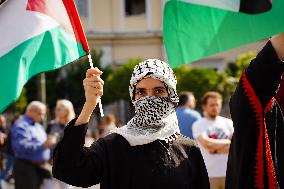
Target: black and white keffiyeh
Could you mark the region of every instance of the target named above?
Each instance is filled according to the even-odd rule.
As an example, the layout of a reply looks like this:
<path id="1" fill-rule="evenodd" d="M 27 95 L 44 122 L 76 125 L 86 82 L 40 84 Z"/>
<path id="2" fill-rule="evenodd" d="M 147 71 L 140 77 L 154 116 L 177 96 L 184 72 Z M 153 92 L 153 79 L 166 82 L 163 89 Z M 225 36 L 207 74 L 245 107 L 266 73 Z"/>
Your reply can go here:
<path id="1" fill-rule="evenodd" d="M 129 143 L 132 146 L 147 144 L 156 140 L 164 140 L 167 142 L 175 139 L 175 137 L 179 132 L 178 122 L 176 117 L 175 108 L 178 102 L 178 96 L 176 92 L 176 78 L 172 70 L 167 63 L 157 59 L 149 59 L 143 62 L 142 62 L 135 66 L 130 82 L 129 90 L 131 99 L 133 104 L 135 108 L 135 114 L 133 118 L 124 126 L 116 130 L 115 132 L 123 136 Z M 169 97 L 164 97 L 148 96 L 139 98 L 135 100 L 134 97 L 134 91 L 136 86 L 139 81 L 143 79 L 149 77 L 160 80 L 164 83 L 168 91 Z"/>

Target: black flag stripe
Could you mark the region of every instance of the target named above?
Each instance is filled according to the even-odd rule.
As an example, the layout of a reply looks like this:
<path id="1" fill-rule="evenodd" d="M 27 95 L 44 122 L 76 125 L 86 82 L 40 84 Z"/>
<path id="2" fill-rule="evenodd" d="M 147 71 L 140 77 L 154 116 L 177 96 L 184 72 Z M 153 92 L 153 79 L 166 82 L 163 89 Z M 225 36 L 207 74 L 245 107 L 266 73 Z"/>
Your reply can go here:
<path id="1" fill-rule="evenodd" d="M 239 11 L 244 13 L 251 14 L 255 14 L 262 13 L 268 11 L 272 8 L 272 2 L 269 0 L 241 0 L 240 5 L 240 9 Z"/>

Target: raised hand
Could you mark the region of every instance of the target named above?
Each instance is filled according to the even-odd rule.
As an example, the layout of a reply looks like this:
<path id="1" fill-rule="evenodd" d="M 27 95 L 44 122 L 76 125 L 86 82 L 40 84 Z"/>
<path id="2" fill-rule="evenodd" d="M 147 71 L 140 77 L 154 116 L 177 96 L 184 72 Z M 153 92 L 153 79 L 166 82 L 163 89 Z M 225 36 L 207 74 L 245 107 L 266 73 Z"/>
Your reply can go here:
<path id="1" fill-rule="evenodd" d="M 104 82 L 100 77 L 103 72 L 101 71 L 97 68 L 91 68 L 93 69 L 88 69 L 86 73 L 86 77 L 83 82 L 86 100 L 82 110 L 77 120 L 76 121 L 75 126 L 83 124 L 88 123 L 92 113 L 96 106 L 99 101 L 100 98 L 103 94 L 103 88 Z"/>
<path id="2" fill-rule="evenodd" d="M 103 73 L 97 68 L 93 68 L 95 69 L 88 69 L 86 73 L 86 77 L 83 82 L 85 93 L 86 103 L 89 107 L 93 107 L 94 110 L 96 106 L 100 97 L 103 95 L 103 88 L 104 82 L 100 77 L 100 75 Z"/>

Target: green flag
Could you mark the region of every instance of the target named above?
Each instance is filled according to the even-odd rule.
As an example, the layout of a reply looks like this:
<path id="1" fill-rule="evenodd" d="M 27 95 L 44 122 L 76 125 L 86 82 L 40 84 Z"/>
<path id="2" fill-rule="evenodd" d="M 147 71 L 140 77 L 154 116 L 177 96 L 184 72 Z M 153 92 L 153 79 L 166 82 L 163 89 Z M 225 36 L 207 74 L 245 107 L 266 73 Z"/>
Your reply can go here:
<path id="1" fill-rule="evenodd" d="M 169 62 L 172 67 L 176 67 L 180 65 L 190 63 L 214 54 L 259 40 L 284 31 L 284 0 L 277 0 L 273 2 L 272 9 L 266 12 L 258 14 L 249 14 L 238 12 L 233 12 L 233 9 L 228 10 L 224 7 L 218 8 L 210 6 L 201 5 L 197 3 L 193 3 L 188 0 L 180 1 L 172 0 L 167 2 L 164 11 L 163 31 L 164 41 Z M 194 2 L 199 0 L 190 0 Z"/>

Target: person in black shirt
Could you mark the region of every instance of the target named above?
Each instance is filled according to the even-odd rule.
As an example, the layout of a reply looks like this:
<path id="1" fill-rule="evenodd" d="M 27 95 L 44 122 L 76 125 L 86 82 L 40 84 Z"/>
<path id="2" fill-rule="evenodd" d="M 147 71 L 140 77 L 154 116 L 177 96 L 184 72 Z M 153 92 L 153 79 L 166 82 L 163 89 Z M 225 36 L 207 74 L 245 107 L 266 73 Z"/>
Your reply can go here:
<path id="1" fill-rule="evenodd" d="M 175 112 L 175 108 L 178 102 L 178 97 L 176 93 L 176 79 L 172 70 L 165 62 L 155 59 L 149 59 L 137 65 L 136 66 L 132 75 L 129 89 L 131 99 L 135 108 L 135 115 L 126 125 L 118 129 L 113 133 L 106 136 L 93 143 L 89 148 L 83 147 L 87 125 L 90 119 L 91 114 L 96 106 L 99 99 L 103 93 L 103 86 L 104 82 L 100 79 L 101 71 L 96 68 L 88 70 L 84 81 L 84 85 L 86 100 L 81 113 L 78 118 L 71 121 L 65 129 L 63 138 L 56 147 L 54 154 L 54 158 L 53 173 L 54 177 L 69 184 L 81 187 L 88 187 L 100 183 L 101 189 L 148 189 L 153 188 L 206 189 L 210 189 L 206 168 L 200 151 L 195 142 L 181 135 L 180 135 Z"/>
<path id="2" fill-rule="evenodd" d="M 226 185 L 226 189 L 242 189 L 265 188 L 271 189 L 284 188 L 284 153 L 283 149 L 284 141 L 284 119 L 283 115 L 284 107 L 284 82 L 281 76 L 283 77 L 284 65 L 283 61 L 280 60 L 284 58 L 284 34 L 280 34 L 271 38 L 265 46 L 259 53 L 255 59 L 253 59 L 248 67 L 243 73 L 240 81 L 231 99 L 230 106 L 231 114 L 235 129 L 230 149 L 227 168 Z"/>

